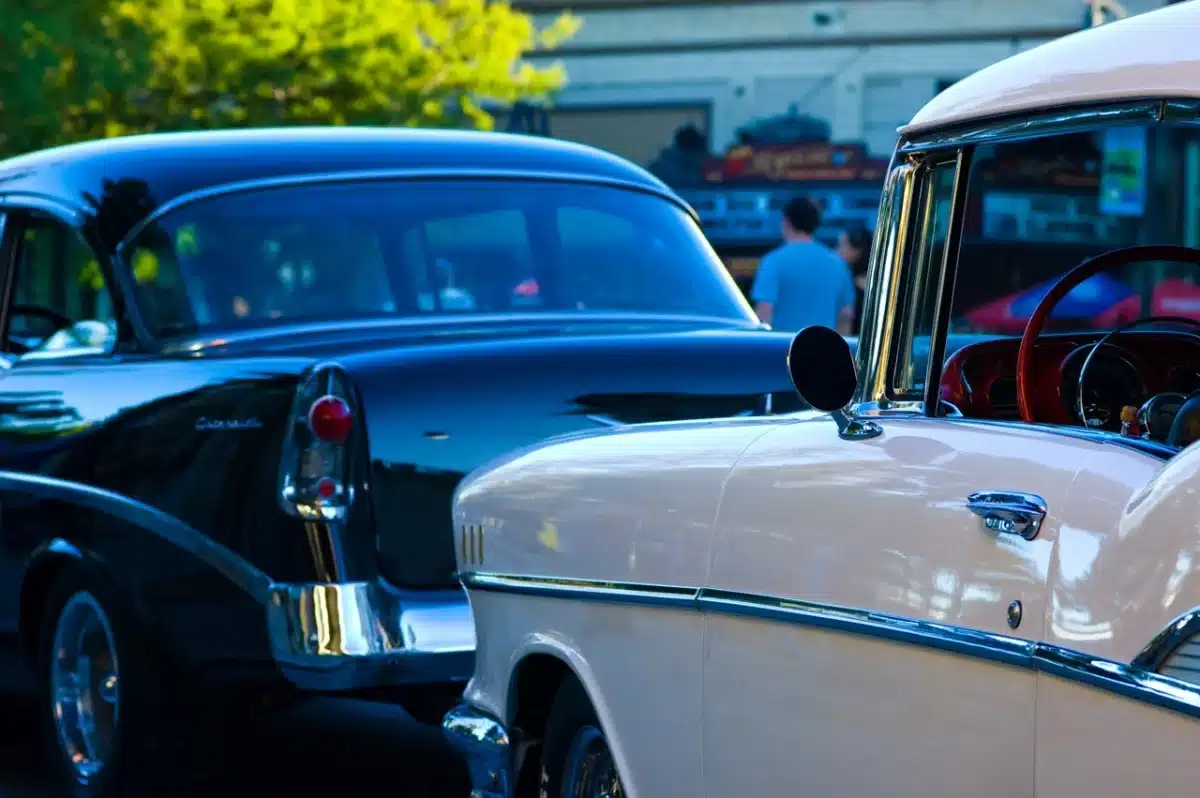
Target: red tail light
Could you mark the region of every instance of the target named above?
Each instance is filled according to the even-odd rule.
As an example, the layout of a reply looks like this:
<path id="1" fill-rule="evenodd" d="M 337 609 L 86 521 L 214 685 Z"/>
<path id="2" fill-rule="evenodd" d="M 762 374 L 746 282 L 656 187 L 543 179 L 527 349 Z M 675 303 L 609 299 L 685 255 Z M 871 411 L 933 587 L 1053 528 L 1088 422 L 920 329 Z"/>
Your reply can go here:
<path id="1" fill-rule="evenodd" d="M 356 399 L 347 374 L 337 364 L 316 365 L 298 384 L 281 455 L 279 482 L 279 497 L 282 508 L 290 514 L 311 520 L 340 521 L 345 519 L 354 498 L 351 469 Z"/>
<path id="2" fill-rule="evenodd" d="M 309 427 L 316 438 L 323 442 L 341 444 L 347 440 L 353 428 L 353 414 L 347 402 L 337 396 L 325 395 L 312 404 L 308 414 Z"/>

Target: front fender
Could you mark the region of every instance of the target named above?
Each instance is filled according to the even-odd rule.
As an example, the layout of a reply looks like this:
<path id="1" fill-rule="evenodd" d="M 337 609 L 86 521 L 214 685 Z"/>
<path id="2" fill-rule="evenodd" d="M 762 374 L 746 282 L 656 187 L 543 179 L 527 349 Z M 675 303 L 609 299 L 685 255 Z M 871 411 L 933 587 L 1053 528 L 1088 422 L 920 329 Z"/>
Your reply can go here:
<path id="1" fill-rule="evenodd" d="M 1196 575 L 1200 564 L 1200 514 L 1196 511 L 1200 500 L 1200 443 L 1194 443 L 1169 461 L 1154 478 L 1132 495 L 1124 510 L 1116 537 L 1121 541 L 1137 541 L 1137 549 L 1130 552 L 1130 570 L 1139 565 L 1145 579 L 1145 603 L 1130 613 L 1158 633 L 1146 642 L 1134 659 L 1135 664 L 1150 670 L 1161 670 L 1178 647 L 1190 640 L 1200 640 L 1200 580 Z M 1200 684 L 1200 674 L 1186 680 Z M 1145 633 L 1138 629 L 1139 638 Z"/>
<path id="2" fill-rule="evenodd" d="M 584 688 L 606 733 L 606 738 L 627 794 L 635 797 L 638 793 L 634 782 L 636 775 L 632 770 L 627 756 L 624 737 L 618 733 L 612 710 L 606 695 L 587 660 L 570 642 L 569 638 L 552 633 L 528 633 L 512 648 L 490 680 L 481 680 L 478 675 L 493 663 L 480 661 L 482 647 L 477 653 L 476 675 L 464 693 L 464 699 L 470 704 L 500 719 L 511 729 L 517 712 L 515 687 L 522 664 L 535 657 L 550 657 L 561 663 Z"/>
<path id="3" fill-rule="evenodd" d="M 1118 446 L 1106 447 L 1102 457 L 1093 457 L 1076 475 L 1063 508 L 1061 526 L 1048 571 L 1047 642 L 1115 662 L 1149 662 L 1144 649 L 1178 618 L 1200 606 L 1200 583 L 1194 565 L 1200 562 L 1200 516 L 1196 513 L 1200 486 L 1200 445 L 1193 445 L 1167 461 Z"/>

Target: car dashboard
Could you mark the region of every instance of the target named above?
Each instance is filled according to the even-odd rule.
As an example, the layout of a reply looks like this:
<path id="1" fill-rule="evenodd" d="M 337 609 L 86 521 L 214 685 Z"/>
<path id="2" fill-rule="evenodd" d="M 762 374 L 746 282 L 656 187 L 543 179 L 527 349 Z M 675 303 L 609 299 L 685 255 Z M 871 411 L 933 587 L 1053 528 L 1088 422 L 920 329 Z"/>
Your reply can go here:
<path id="1" fill-rule="evenodd" d="M 1188 333 L 1132 331 L 1111 339 L 1090 358 L 1084 387 L 1082 415 L 1079 400 L 1079 379 L 1086 360 L 1106 331 L 1042 335 L 1035 349 L 1033 376 L 1033 410 L 1037 421 L 1115 432 L 1121 431 L 1122 408 L 1137 407 L 1137 435 L 1164 443 L 1179 411 L 1187 410 L 1188 399 L 1200 391 L 1200 336 Z M 1020 338 L 1005 338 L 971 343 L 957 350 L 946 362 L 939 387 L 941 399 L 954 405 L 967 417 L 1002 420 L 1019 420 L 1017 393 L 1017 364 Z"/>

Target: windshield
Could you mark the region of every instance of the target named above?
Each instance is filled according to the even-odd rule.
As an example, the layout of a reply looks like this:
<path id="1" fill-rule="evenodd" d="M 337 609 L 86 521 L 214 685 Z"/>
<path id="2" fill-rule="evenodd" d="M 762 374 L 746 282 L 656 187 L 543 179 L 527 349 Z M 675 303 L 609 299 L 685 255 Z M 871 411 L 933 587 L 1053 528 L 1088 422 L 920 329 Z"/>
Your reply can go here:
<path id="1" fill-rule="evenodd" d="M 953 331 L 1019 336 L 1037 305 L 1056 280 L 1084 260 L 1104 252 L 1139 244 L 1167 244 L 1200 247 L 1200 134 L 1193 128 L 1158 125 L 1113 127 L 1097 131 L 976 147 L 969 177 L 967 207 L 952 308 Z M 1107 330 L 1120 323 L 1153 314 L 1200 318 L 1200 275 L 1194 267 L 1172 263 L 1138 263 L 1121 270 L 1094 276 L 1058 303 L 1045 331 Z"/>
<path id="2" fill-rule="evenodd" d="M 138 233 L 124 250 L 148 325 L 160 337 L 273 323 L 386 316 L 431 317 L 470 313 L 590 313 L 625 312 L 699 316 L 753 324 L 754 315 L 696 225 L 682 209 L 658 196 L 621 188 L 564 182 L 479 180 L 358 182 L 298 185 L 223 195 L 186 204 Z"/>

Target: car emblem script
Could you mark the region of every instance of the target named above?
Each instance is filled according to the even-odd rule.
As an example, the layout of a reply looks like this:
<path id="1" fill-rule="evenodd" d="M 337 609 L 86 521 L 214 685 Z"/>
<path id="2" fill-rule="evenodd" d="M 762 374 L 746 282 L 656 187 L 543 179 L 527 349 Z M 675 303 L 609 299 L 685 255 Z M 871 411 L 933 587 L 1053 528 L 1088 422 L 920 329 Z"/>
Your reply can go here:
<path id="1" fill-rule="evenodd" d="M 257 429 L 263 427 L 263 422 L 257 417 L 242 419 L 210 419 L 202 417 L 197 420 L 194 427 L 198 431 L 223 430 L 238 430 Z"/>

